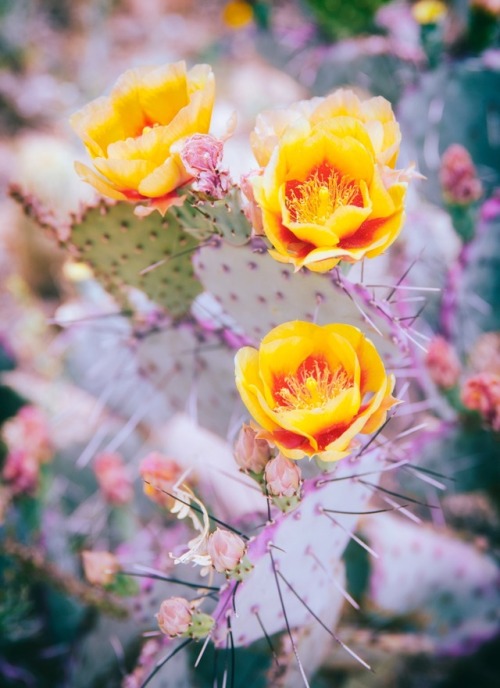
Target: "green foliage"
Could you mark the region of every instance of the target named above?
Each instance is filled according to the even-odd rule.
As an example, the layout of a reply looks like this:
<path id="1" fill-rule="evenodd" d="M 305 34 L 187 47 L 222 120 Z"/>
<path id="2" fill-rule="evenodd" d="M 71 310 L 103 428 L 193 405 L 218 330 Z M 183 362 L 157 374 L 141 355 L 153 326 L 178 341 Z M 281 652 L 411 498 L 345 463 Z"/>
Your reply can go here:
<path id="1" fill-rule="evenodd" d="M 96 277 L 111 294 L 123 305 L 128 301 L 126 287 L 136 287 L 145 293 L 152 301 L 165 308 L 172 317 L 179 317 L 187 312 L 193 299 L 201 290 L 201 286 L 194 275 L 191 263 L 191 256 L 198 246 L 198 241 L 185 231 L 173 213 L 168 213 L 163 219 L 157 211 L 145 218 L 137 218 L 131 205 L 124 203 L 118 203 L 112 206 L 103 205 L 87 210 L 82 220 L 73 226 L 69 243 L 76 251 L 77 257 L 92 267 Z"/>
<path id="2" fill-rule="evenodd" d="M 354 35 L 373 29 L 373 20 L 375 12 L 389 0 L 358 0 L 354 2 L 347 2 L 340 0 L 307 0 L 307 4 L 316 18 L 321 32 L 330 40 L 345 38 Z"/>

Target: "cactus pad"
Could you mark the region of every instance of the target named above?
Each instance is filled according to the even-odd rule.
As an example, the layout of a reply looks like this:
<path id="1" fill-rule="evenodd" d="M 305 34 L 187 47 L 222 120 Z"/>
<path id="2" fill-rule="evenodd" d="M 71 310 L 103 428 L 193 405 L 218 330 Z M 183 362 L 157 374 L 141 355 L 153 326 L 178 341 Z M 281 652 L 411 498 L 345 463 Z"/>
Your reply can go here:
<path id="1" fill-rule="evenodd" d="M 91 266 L 97 278 L 110 293 L 120 302 L 126 301 L 126 287 L 135 287 L 141 290 L 154 302 L 166 308 L 170 315 L 177 317 L 187 312 L 192 301 L 202 288 L 193 273 L 191 257 L 198 244 L 195 238 L 185 232 L 176 217 L 171 212 L 163 218 L 156 212 L 142 219 L 135 216 L 131 205 L 122 203 L 110 206 L 102 204 L 85 212 L 82 219 L 73 225 L 69 242 L 76 251 L 76 256 Z M 148 268 L 157 264 L 155 268 L 147 271 Z"/>

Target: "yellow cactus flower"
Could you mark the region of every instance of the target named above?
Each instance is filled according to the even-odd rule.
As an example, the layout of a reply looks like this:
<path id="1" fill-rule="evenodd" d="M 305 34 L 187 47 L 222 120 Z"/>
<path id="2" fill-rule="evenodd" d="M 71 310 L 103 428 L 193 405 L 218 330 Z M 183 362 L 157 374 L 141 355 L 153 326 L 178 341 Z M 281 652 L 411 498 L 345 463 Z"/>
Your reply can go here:
<path id="1" fill-rule="evenodd" d="M 83 141 L 91 157 L 95 171 L 77 161 L 75 168 L 81 178 L 96 188 L 101 194 L 117 200 L 146 201 L 163 212 L 171 205 L 179 201 L 175 191 L 192 179 L 181 161 L 179 145 L 185 138 L 198 133 L 206 134 L 209 129 L 215 93 L 214 75 L 209 65 L 198 65 L 187 71 L 184 61 L 159 67 L 131 69 L 120 77 L 108 97 L 99 97 L 71 116 L 71 124 Z"/>
<path id="2" fill-rule="evenodd" d="M 412 15 L 416 22 L 422 25 L 436 24 L 442 20 L 446 16 L 448 9 L 445 3 L 438 0 L 420 0 L 412 6 Z"/>
<path id="3" fill-rule="evenodd" d="M 253 418 L 262 429 L 257 435 L 275 444 L 285 456 L 295 460 L 318 454 L 323 461 L 335 461 L 349 455 L 354 437 L 359 433 L 371 433 L 377 430 L 386 419 L 387 411 L 398 401 L 392 395 L 395 379 L 386 373 L 383 362 L 373 344 L 355 327 L 343 324 L 318 325 L 299 321 L 292 321 L 280 325 L 269 332 L 262 341 L 259 350 L 252 347 L 244 347 L 238 351 L 235 361 L 236 384 L 242 399 Z"/>
<path id="4" fill-rule="evenodd" d="M 317 98 L 296 104 L 288 111 L 261 114 L 252 136 L 252 146 L 257 159 L 264 169 L 250 179 L 256 204 L 261 209 L 263 230 L 275 249 L 270 252 L 277 260 L 320 272 L 328 271 L 341 260 L 352 262 L 379 255 L 395 240 L 403 225 L 406 182 L 405 172 L 394 170 L 400 142 L 400 132 L 389 102 L 382 98 L 373 98 L 362 103 L 353 92 L 340 90 L 327 98 Z"/>

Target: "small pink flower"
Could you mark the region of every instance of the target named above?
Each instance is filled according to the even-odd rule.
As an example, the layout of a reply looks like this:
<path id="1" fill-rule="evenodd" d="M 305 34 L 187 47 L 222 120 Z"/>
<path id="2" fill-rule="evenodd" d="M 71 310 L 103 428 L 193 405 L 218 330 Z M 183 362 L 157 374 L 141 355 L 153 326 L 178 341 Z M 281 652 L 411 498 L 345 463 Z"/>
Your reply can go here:
<path id="1" fill-rule="evenodd" d="M 244 424 L 240 432 L 234 448 L 234 454 L 236 462 L 242 469 L 256 473 L 261 473 L 264 469 L 271 456 L 271 450 L 269 444 L 266 440 L 257 438 L 257 433 L 250 425 Z"/>
<path id="2" fill-rule="evenodd" d="M 292 497 L 298 493 L 301 480 L 301 471 L 295 462 L 285 457 L 280 452 L 275 458 L 270 460 L 266 465 L 265 470 L 265 478 L 268 492 L 271 496 L 282 497 Z"/>
<path id="3" fill-rule="evenodd" d="M 109 452 L 104 452 L 97 455 L 94 462 L 94 471 L 101 490 L 106 501 L 114 505 L 124 505 L 131 501 L 133 497 L 133 488 L 131 480 L 126 467 L 120 454 Z"/>
<path id="4" fill-rule="evenodd" d="M 478 411 L 487 423 L 496 431 L 500 431 L 500 376 L 493 373 L 480 373 L 468 379 L 465 383 L 461 391 L 461 400 L 465 407 L 471 410 Z"/>
<path id="5" fill-rule="evenodd" d="M 45 417 L 41 410 L 37 407 L 32 405 L 26 405 L 21 408 L 14 418 L 7 421 L 3 426 L 2 435 L 4 440 L 7 445 L 9 450 L 21 450 L 32 457 L 37 463 L 46 463 L 52 456 L 52 447 L 47 422 Z"/>
<path id="6" fill-rule="evenodd" d="M 82 551 L 82 561 L 85 576 L 90 584 L 104 586 L 112 584 L 118 571 L 121 569 L 117 557 L 106 551 Z"/>
<path id="7" fill-rule="evenodd" d="M 221 573 L 226 573 L 232 571 L 239 565 L 246 553 L 246 545 L 243 539 L 234 532 L 218 528 L 208 537 L 207 549 L 208 553 L 211 558 L 214 568 Z"/>
<path id="8" fill-rule="evenodd" d="M 469 360 L 472 367 L 476 372 L 488 372 L 500 375 L 500 332 L 493 331 L 484 333 L 477 339 L 472 349 L 469 353 Z"/>
<path id="9" fill-rule="evenodd" d="M 38 462 L 34 456 L 28 452 L 21 449 L 14 449 L 7 454 L 6 460 L 3 468 L 2 475 L 3 479 L 8 483 L 11 490 L 14 495 L 23 494 L 33 494 L 38 489 L 40 467 Z"/>
<path id="10" fill-rule="evenodd" d="M 165 492 L 172 492 L 172 488 L 181 475 L 181 468 L 174 460 L 167 457 L 158 452 L 151 452 L 141 460 L 139 471 L 144 481 L 144 493 L 153 501 L 161 506 L 166 506 L 173 501 Z"/>
<path id="11" fill-rule="evenodd" d="M 222 168 L 223 142 L 208 134 L 195 134 L 186 140 L 180 153 L 181 159 L 187 172 L 195 178 L 192 188 L 196 191 L 203 193 L 212 198 L 221 199 L 226 195 L 230 187 L 231 181 L 227 169 Z"/>
<path id="12" fill-rule="evenodd" d="M 460 376 L 461 368 L 459 359 L 452 346 L 442 337 L 438 336 L 430 342 L 425 361 L 431 378 L 436 385 L 444 389 L 450 389 L 456 385 Z"/>
<path id="13" fill-rule="evenodd" d="M 172 638 L 180 636 L 187 632 L 192 622 L 193 613 L 189 602 L 185 598 L 177 597 L 173 597 L 165 600 L 161 603 L 160 610 L 156 616 L 160 630 L 166 635 Z"/>
<path id="14" fill-rule="evenodd" d="M 467 205 L 476 201 L 480 198 L 483 192 L 481 181 L 477 178 L 477 172 L 471 157 L 467 150 L 461 144 L 451 144 L 444 153 L 441 160 L 440 179 L 443 195 L 446 201 L 453 204 L 463 205 Z"/>

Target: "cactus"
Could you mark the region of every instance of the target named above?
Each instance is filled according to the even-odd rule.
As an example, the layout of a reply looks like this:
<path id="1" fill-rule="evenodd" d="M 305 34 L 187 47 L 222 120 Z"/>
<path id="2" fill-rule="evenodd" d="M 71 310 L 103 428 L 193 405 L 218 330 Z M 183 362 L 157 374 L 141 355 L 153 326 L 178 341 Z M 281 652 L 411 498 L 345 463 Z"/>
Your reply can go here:
<path id="1" fill-rule="evenodd" d="M 425 526 L 412 524 L 388 513 L 365 519 L 362 530 L 379 557 L 372 561 L 372 572 L 370 582 L 370 599 L 382 612 L 399 615 L 416 613 L 420 631 L 431 637 L 441 653 L 454 654 L 471 653 L 479 645 L 496 634 L 498 630 L 498 568 L 493 558 L 481 552 L 471 544 L 459 541 L 452 534 L 436 532 Z"/>

